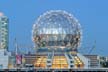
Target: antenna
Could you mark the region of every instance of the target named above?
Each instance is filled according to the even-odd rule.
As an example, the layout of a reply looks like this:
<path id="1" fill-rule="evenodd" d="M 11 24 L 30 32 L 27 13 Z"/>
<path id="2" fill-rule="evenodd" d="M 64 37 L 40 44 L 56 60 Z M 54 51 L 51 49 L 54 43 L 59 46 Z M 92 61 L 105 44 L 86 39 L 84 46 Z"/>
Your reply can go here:
<path id="1" fill-rule="evenodd" d="M 18 52 L 18 46 L 16 38 L 14 39 L 15 47 L 15 53 L 17 56 Z"/>
<path id="2" fill-rule="evenodd" d="M 17 56 L 20 50 L 19 49 L 19 48 L 16 38 L 14 40 L 15 49 L 15 53 Z"/>

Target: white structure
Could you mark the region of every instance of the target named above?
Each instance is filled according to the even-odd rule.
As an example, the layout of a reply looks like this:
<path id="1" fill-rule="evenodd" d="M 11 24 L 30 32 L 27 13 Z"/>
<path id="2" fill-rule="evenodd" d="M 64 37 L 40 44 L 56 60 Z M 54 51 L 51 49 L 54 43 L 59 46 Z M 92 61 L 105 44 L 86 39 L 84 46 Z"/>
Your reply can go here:
<path id="1" fill-rule="evenodd" d="M 7 17 L 2 14 L 4 13 L 0 13 L 0 49 L 8 49 L 8 18 Z"/>
<path id="2" fill-rule="evenodd" d="M 84 65 L 84 68 L 87 69 L 89 68 L 90 64 L 90 59 L 87 58 L 79 53 L 77 53 L 77 56 L 81 58 L 80 59 L 83 61 Z"/>
<path id="3" fill-rule="evenodd" d="M 9 57 L 6 53 L 6 50 L 4 49 L 0 49 L 0 69 L 7 69 L 8 67 L 8 62 L 9 60 L 8 61 Z"/>
<path id="4" fill-rule="evenodd" d="M 4 14 L 0 12 L 0 69 L 8 69 L 8 63 L 9 59 L 8 61 L 9 57 L 7 53 L 9 52 L 7 52 L 8 46 L 8 18 L 7 17 L 3 15 Z"/>

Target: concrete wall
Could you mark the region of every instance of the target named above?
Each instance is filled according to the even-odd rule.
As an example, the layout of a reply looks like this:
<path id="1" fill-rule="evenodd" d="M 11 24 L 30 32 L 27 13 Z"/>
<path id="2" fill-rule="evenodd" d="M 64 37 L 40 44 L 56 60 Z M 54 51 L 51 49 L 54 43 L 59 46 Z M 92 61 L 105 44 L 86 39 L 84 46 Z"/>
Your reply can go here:
<path id="1" fill-rule="evenodd" d="M 8 67 L 8 56 L 0 56 L 0 68 L 5 69 L 9 68 Z"/>
<path id="2" fill-rule="evenodd" d="M 5 55 L 5 50 L 1 49 L 0 52 L 0 70 L 2 68 L 3 69 L 7 69 L 8 67 L 9 56 L 7 55 Z"/>

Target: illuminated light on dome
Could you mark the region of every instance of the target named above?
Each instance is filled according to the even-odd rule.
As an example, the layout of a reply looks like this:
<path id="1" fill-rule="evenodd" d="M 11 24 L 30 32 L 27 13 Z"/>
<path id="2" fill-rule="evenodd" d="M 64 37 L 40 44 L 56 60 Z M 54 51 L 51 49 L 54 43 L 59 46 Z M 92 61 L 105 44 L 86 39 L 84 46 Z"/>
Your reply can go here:
<path id="1" fill-rule="evenodd" d="M 75 49 L 79 47 L 81 41 L 81 37 L 82 33 L 80 24 L 76 18 L 74 18 L 74 16 L 65 11 L 59 10 L 50 10 L 52 11 L 48 11 L 39 17 L 33 26 L 32 34 L 32 38 L 35 44 L 35 46 L 37 46 L 39 48 L 63 48 L 61 49 L 68 48 Z"/>

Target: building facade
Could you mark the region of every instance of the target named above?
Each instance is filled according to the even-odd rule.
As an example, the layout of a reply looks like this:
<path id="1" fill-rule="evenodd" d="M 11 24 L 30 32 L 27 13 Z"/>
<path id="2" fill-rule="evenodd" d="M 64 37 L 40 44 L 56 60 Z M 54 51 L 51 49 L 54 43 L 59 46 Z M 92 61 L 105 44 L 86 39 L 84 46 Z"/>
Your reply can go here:
<path id="1" fill-rule="evenodd" d="M 100 68 L 100 64 L 99 57 L 98 55 L 83 55 L 86 57 L 89 59 L 90 59 L 90 68 Z"/>
<path id="2" fill-rule="evenodd" d="M 8 25 L 9 21 L 8 18 L 1 13 L 0 14 L 0 49 L 8 49 L 8 36 L 9 38 L 8 33 Z"/>
<path id="3" fill-rule="evenodd" d="M 8 33 L 8 18 L 7 17 L 3 15 L 4 14 L 0 12 L 0 69 L 7 69 L 8 68 L 8 64 L 9 58 L 8 60 L 9 56 L 8 56 L 6 51 L 8 50 L 8 36 L 9 38 Z"/>

